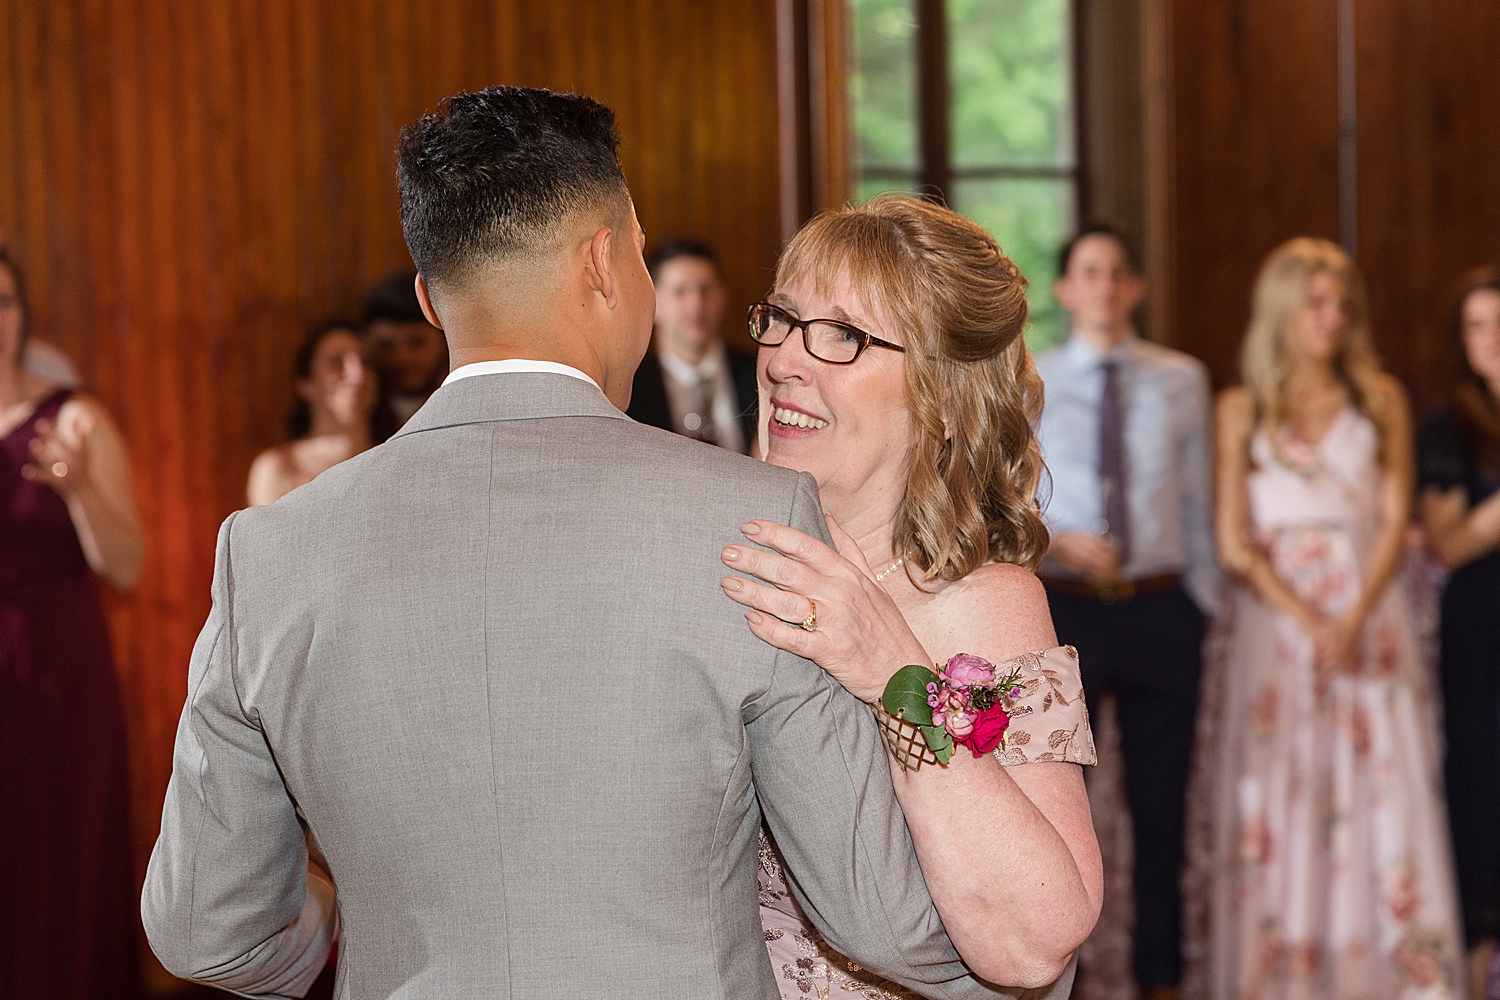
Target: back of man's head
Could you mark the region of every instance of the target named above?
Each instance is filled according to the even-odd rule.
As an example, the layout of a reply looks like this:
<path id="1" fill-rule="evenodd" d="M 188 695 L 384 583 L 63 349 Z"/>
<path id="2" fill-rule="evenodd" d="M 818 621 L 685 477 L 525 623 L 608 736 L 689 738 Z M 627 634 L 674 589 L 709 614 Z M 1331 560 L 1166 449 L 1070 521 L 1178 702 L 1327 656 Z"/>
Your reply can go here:
<path id="1" fill-rule="evenodd" d="M 462 286 L 470 273 L 489 264 L 518 260 L 556 246 L 570 217 L 595 208 L 600 218 L 616 217 L 628 206 L 628 189 L 618 157 L 619 139 L 612 110 L 586 97 L 527 88 L 499 86 L 444 99 L 437 111 L 403 128 L 397 152 L 402 225 L 410 254 L 426 283 L 437 290 Z"/>

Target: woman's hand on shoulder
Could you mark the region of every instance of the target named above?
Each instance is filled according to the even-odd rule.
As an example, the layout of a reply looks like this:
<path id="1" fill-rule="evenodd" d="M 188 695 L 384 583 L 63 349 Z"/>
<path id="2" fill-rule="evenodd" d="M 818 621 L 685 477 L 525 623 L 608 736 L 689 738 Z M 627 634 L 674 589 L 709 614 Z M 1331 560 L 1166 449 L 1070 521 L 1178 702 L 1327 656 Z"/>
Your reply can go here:
<path id="1" fill-rule="evenodd" d="M 728 576 L 720 582 L 727 596 L 751 609 L 745 614 L 752 632 L 767 643 L 817 663 L 857 697 L 871 704 L 880 697 L 891 675 L 907 663 L 929 664 L 930 658 L 909 627 L 900 609 L 875 579 L 857 544 L 831 518 L 827 519 L 837 550 L 809 535 L 773 521 L 754 520 L 741 527 L 754 545 L 727 545 L 721 556 L 727 566 L 748 576 Z"/>

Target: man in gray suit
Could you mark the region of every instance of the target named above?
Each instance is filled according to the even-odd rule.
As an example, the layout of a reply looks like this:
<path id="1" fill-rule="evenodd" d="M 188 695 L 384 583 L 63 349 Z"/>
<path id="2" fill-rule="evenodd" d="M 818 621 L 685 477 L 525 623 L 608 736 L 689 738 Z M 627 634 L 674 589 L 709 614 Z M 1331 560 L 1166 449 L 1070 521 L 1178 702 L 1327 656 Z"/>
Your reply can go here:
<path id="1" fill-rule="evenodd" d="M 719 549 L 752 517 L 773 517 L 826 539 L 814 481 L 629 421 L 622 413 L 651 332 L 654 299 L 608 109 L 580 97 L 510 87 L 454 97 L 403 132 L 399 156 L 403 223 L 428 315 L 446 330 L 455 371 L 393 440 L 329 471 L 276 504 L 234 514 L 219 532 L 212 612 L 194 651 L 163 820 L 142 900 L 154 951 L 172 973 L 251 996 L 300 996 L 316 974 L 340 925 L 339 997 L 776 998 L 777 987 L 758 921 L 755 865 L 762 816 L 778 840 L 799 899 L 829 943 L 879 973 L 939 998 L 993 996 L 960 962 L 931 903 L 892 789 L 872 713 L 816 667 L 756 640 L 720 589 Z M 307 833 L 328 864 L 309 860 Z"/>

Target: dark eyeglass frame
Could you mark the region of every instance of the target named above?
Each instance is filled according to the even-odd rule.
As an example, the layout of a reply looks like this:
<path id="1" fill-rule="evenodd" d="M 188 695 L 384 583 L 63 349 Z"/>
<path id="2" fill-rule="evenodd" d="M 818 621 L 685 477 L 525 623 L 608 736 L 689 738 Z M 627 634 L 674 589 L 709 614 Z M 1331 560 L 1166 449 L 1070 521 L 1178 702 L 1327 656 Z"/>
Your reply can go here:
<path id="1" fill-rule="evenodd" d="M 747 312 L 747 322 L 752 340 L 762 346 L 775 347 L 785 343 L 795 331 L 801 330 L 805 349 L 810 356 L 824 363 L 834 365 L 849 365 L 855 363 L 868 347 L 874 346 L 905 353 L 904 347 L 874 336 L 852 325 L 836 320 L 821 318 L 798 319 L 783 309 L 768 302 L 759 302 L 752 305 Z M 813 324 L 830 325 L 854 334 L 860 339 L 854 357 L 846 361 L 830 360 L 815 353 L 807 337 L 807 328 Z M 765 343 L 756 333 L 755 317 L 758 310 L 764 310 L 786 322 L 788 326 L 786 337 L 775 344 Z"/>

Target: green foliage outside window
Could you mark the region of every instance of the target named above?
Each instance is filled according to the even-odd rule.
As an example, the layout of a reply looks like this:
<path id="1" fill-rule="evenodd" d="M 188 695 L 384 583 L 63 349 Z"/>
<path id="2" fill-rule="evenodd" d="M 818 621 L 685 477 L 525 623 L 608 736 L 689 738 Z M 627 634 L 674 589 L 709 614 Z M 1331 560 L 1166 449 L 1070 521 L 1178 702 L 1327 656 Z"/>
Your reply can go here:
<path id="1" fill-rule="evenodd" d="M 1069 0 L 947 0 L 949 51 L 951 156 L 954 179 L 949 194 L 951 206 L 988 228 L 1030 281 L 1031 327 L 1026 338 L 1035 351 L 1053 345 L 1066 333 L 1064 319 L 1052 295 L 1056 252 L 1075 223 L 1075 197 Z M 854 193 L 858 202 L 886 190 L 916 190 L 919 175 L 915 0 L 849 0 L 854 48 L 849 84 L 856 159 Z M 972 176 L 995 168 L 1028 171 L 1026 176 Z"/>

